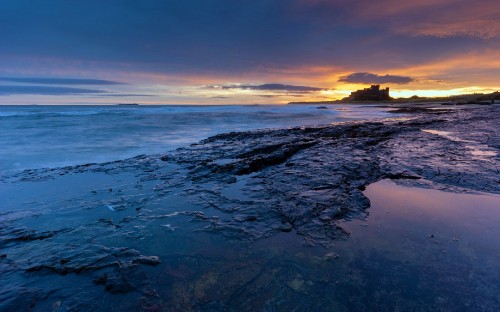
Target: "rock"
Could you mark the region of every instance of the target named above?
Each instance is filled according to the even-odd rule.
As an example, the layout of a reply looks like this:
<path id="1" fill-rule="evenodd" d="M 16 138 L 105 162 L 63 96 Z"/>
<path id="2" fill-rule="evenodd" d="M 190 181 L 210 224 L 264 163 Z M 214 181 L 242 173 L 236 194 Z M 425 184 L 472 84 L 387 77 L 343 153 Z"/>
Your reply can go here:
<path id="1" fill-rule="evenodd" d="M 93 283 L 97 285 L 105 285 L 106 282 L 108 277 L 107 278 L 107 274 L 102 274 L 98 276 L 92 280 Z"/>
<path id="2" fill-rule="evenodd" d="M 105 284 L 105 290 L 111 293 L 116 294 L 122 294 L 127 293 L 134 290 L 135 288 L 125 281 L 122 276 L 113 276 L 107 278 Z"/>
<path id="3" fill-rule="evenodd" d="M 340 258 L 340 254 L 339 256 L 338 254 L 334 252 L 332 252 L 325 254 L 323 257 L 323 261 L 329 261 L 336 260 Z"/>
<path id="4" fill-rule="evenodd" d="M 161 263 L 159 257 L 155 256 L 142 256 L 133 260 L 134 263 L 138 263 L 148 265 L 157 265 Z"/>
<path id="5" fill-rule="evenodd" d="M 283 232 L 291 232 L 293 228 L 292 224 L 288 223 L 285 223 L 281 225 L 274 228 L 276 230 Z"/>
<path id="6" fill-rule="evenodd" d="M 135 288 L 125 281 L 123 277 L 119 274 L 111 274 L 105 273 L 98 276 L 91 281 L 96 285 L 103 285 L 108 292 L 115 294 L 120 294 L 127 293 L 135 289 Z"/>
<path id="7" fill-rule="evenodd" d="M 54 312 L 58 310 L 59 310 L 60 306 L 61 308 L 61 303 L 62 303 L 60 300 L 55 302 L 52 305 L 52 311 Z"/>

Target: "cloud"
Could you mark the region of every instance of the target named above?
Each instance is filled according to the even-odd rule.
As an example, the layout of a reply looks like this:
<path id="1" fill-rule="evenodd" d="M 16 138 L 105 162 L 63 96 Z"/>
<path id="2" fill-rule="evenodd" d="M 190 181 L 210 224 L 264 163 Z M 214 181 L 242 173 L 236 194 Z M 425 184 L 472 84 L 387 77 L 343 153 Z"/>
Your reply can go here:
<path id="1" fill-rule="evenodd" d="M 110 93 L 158 93 L 159 98 L 175 102 L 187 98 L 189 102 L 203 101 L 207 95 L 198 86 L 208 84 L 221 84 L 227 81 L 278 81 L 297 88 L 272 86 L 277 84 L 226 86 L 209 94 L 245 99 L 245 93 L 236 90 L 248 90 L 249 98 L 258 94 L 309 94 L 319 90 L 301 88 L 308 85 L 324 87 L 335 86 L 340 75 L 363 72 L 374 73 L 390 73 L 404 77 L 410 75 L 418 79 L 412 87 L 429 77 L 444 77 L 448 80 L 463 81 L 469 84 L 486 81 L 484 73 L 489 70 L 488 84 L 497 83 L 499 74 L 487 68 L 491 63 L 480 58 L 471 67 L 481 69 L 469 75 L 450 76 L 456 69 L 449 67 L 431 73 L 397 70 L 430 64 L 438 66 L 458 54 L 484 54 L 487 49 L 500 51 L 500 2 L 496 0 L 422 0 L 416 1 L 374 0 L 266 0 L 244 1 L 224 0 L 202 1 L 154 0 L 147 1 L 95 0 L 80 1 L 50 0 L 50 5 L 40 0 L 3 1 L 0 11 L 0 77 L 97 77 L 130 83 L 125 87 L 105 88 Z M 107 83 L 55 80 L 27 80 L 3 81 L 5 85 L 24 84 L 94 88 L 104 88 Z M 404 80 L 388 81 L 388 75 L 372 77 L 347 77 L 343 79 L 366 83 L 408 83 Z M 198 89 L 188 96 L 166 91 L 163 86 L 190 87 Z M 327 68 L 317 73 L 314 68 Z M 144 88 L 149 83 L 152 89 Z"/>
<path id="2" fill-rule="evenodd" d="M 339 82 L 349 83 L 372 84 L 386 84 L 390 83 L 395 84 L 406 84 L 411 82 L 415 79 L 406 76 L 388 75 L 379 75 L 371 73 L 363 72 L 358 73 L 353 73 L 346 76 L 340 77 Z"/>
<path id="3" fill-rule="evenodd" d="M 100 94 L 97 96 L 112 97 L 157 97 L 157 95 L 147 94 L 129 94 L 111 93 L 107 93 L 105 94 Z"/>
<path id="4" fill-rule="evenodd" d="M 445 25 L 437 23 L 430 23 L 409 28 L 409 27 L 400 28 L 415 36 L 430 36 L 440 38 L 446 38 L 458 36 L 474 37 L 487 40 L 500 36 L 500 23 L 495 20 L 471 20 L 467 21 L 448 21 Z"/>
<path id="5" fill-rule="evenodd" d="M 296 67 L 326 66 L 351 68 L 356 66 L 372 70 L 373 60 L 377 59 L 376 65 L 385 66 L 397 57 L 379 57 L 385 52 L 389 51 L 405 61 L 414 61 L 414 58 L 437 57 L 457 47 L 448 43 L 425 42 L 404 33 L 413 39 L 401 45 L 401 38 L 393 38 L 396 21 L 400 13 L 404 17 L 412 12 L 413 7 L 404 7 L 387 17 L 382 24 L 379 20 L 371 20 L 362 11 L 374 1 L 316 0 L 269 0 L 243 1 L 225 0 L 203 1 L 153 0 L 145 2 L 111 0 L 107 1 L 89 0 L 77 3 L 60 0 L 52 0 L 50 7 L 42 1 L 18 0 L 3 4 L 0 13 L 0 28 L 2 32 L 2 44 L 0 48 L 0 67 L 4 72 L 16 74 L 24 67 L 25 71 L 36 68 L 35 75 L 57 75 L 57 71 L 79 72 L 91 70 L 103 72 L 124 71 L 131 73 L 128 78 L 134 78 L 134 73 L 140 72 L 172 75 L 178 77 L 185 75 L 252 75 L 256 77 L 269 76 L 278 70 Z M 383 4 L 378 4 L 369 13 L 376 15 L 397 6 L 396 0 L 385 0 Z M 424 43 L 427 49 L 415 49 L 419 43 Z M 26 60 L 33 60 L 31 69 L 27 69 Z M 438 43 L 439 49 L 427 48 Z M 17 57 L 20 61 L 12 62 Z"/>
<path id="6" fill-rule="evenodd" d="M 99 94 L 106 93 L 106 91 L 79 88 L 61 87 L 37 86 L 12 86 L 0 85 L 0 96 L 5 95 L 72 95 Z"/>
<path id="7" fill-rule="evenodd" d="M 223 96 L 213 96 L 208 98 L 215 99 L 227 99 L 231 97 Z"/>
<path id="8" fill-rule="evenodd" d="M 94 79 L 84 79 L 62 78 L 32 78 L 28 77 L 22 78 L 0 77 L 0 81 L 19 83 L 34 84 L 38 84 L 53 85 L 51 84 L 60 85 L 121 85 L 125 83 L 114 81 Z"/>
<path id="9" fill-rule="evenodd" d="M 284 94 L 286 95 L 280 94 L 257 94 L 256 96 L 264 98 L 275 98 L 290 97 L 294 97 L 292 98 L 299 97 L 305 97 L 310 95 L 300 94 Z"/>
<path id="10" fill-rule="evenodd" d="M 321 88 L 306 86 L 299 86 L 282 84 L 272 83 L 267 84 L 256 85 L 250 84 L 234 84 L 217 86 L 213 85 L 214 86 L 208 86 L 208 88 L 215 89 L 222 89 L 226 90 L 231 89 L 250 90 L 267 91 L 279 91 L 297 93 L 305 93 L 321 91 L 326 89 Z"/>
<path id="11" fill-rule="evenodd" d="M 424 36 L 440 38 L 455 37 L 467 37 L 488 40 L 500 36 L 500 22 L 498 18 L 500 11 L 500 5 L 497 0 L 430 0 L 414 1 L 383 0 L 375 2 L 371 1 L 360 6 L 353 13 L 358 15 L 362 20 L 374 23 L 384 21 L 395 33 L 405 33 L 414 36 Z M 376 9 L 384 6 L 384 10 Z"/>

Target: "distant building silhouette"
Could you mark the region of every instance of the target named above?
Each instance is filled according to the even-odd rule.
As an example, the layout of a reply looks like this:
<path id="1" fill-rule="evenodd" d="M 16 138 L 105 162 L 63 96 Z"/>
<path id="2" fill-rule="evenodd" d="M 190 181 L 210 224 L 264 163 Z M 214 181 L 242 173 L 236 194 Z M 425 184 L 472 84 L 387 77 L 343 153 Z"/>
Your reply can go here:
<path id="1" fill-rule="evenodd" d="M 380 85 L 371 85 L 371 87 L 360 90 L 359 90 L 352 92 L 348 98 L 348 100 L 353 101 L 387 101 L 391 100 L 391 98 L 389 94 L 389 87 L 388 87 L 384 89 L 380 89 Z"/>

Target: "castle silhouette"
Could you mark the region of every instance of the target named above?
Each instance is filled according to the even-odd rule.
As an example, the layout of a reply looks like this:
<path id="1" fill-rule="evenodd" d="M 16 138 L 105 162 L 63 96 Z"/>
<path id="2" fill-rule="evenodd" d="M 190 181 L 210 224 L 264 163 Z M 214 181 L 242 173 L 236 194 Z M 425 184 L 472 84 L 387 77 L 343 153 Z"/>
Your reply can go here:
<path id="1" fill-rule="evenodd" d="M 386 101 L 391 100 L 389 93 L 389 86 L 384 89 L 380 89 L 380 85 L 371 85 L 371 87 L 356 91 L 352 92 L 348 98 L 348 100 L 353 101 Z"/>

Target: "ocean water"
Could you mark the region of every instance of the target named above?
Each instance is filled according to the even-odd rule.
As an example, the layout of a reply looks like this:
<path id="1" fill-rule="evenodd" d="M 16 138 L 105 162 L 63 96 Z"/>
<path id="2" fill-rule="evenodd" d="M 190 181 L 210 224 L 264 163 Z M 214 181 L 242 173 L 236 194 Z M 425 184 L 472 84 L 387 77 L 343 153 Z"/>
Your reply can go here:
<path id="1" fill-rule="evenodd" d="M 160 153 L 190 144 L 219 133 L 260 129 L 315 125 L 363 119 L 383 118 L 391 115 L 386 108 L 363 105 L 332 105 L 325 109 L 318 109 L 318 105 L 261 105 L 247 106 L 243 105 L 221 106 L 41 106 L 11 106 L 1 105 L 0 113 L 0 172 L 101 162 L 123 159 L 143 154 Z"/>

